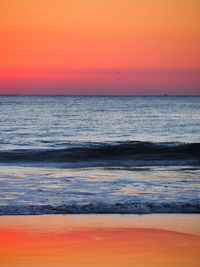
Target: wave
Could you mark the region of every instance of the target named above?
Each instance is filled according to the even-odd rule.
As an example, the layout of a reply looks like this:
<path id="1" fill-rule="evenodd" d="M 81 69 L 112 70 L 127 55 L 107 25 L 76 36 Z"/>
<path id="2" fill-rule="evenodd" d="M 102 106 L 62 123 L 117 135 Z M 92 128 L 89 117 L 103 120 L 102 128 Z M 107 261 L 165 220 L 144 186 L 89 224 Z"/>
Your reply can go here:
<path id="1" fill-rule="evenodd" d="M 100 203 L 94 203 L 82 205 L 81 204 L 61 205 L 56 206 L 50 205 L 38 205 L 16 206 L 0 206 L 0 215 L 29 215 L 50 214 L 139 214 L 162 213 L 200 213 L 200 203 L 198 202 L 177 203 L 173 202 L 165 202 L 161 203 L 149 202 L 143 202 L 145 203 L 139 202 L 129 203 L 116 203 L 112 204 Z"/>
<path id="2" fill-rule="evenodd" d="M 87 143 L 82 145 L 69 147 L 60 149 L 22 149 L 2 151 L 0 153 L 0 163 L 40 163 L 44 164 L 51 163 L 62 163 L 67 164 L 71 167 L 76 166 L 84 167 L 85 166 L 121 166 L 154 165 L 182 165 L 186 164 L 193 165 L 199 165 L 200 161 L 200 143 L 155 143 L 149 142 L 131 141 L 133 142 L 91 143 Z"/>

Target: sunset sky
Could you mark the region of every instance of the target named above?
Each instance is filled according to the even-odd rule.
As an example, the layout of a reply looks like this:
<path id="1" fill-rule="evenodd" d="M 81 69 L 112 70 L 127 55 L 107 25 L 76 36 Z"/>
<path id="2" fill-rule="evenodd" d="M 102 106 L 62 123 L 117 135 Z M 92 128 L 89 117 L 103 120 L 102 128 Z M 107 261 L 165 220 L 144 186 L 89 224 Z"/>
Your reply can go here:
<path id="1" fill-rule="evenodd" d="M 200 0 L 195 0 L 0 0 L 0 94 L 7 94 L 126 94 L 200 94 L 200 54 L 199 50 L 200 44 Z"/>

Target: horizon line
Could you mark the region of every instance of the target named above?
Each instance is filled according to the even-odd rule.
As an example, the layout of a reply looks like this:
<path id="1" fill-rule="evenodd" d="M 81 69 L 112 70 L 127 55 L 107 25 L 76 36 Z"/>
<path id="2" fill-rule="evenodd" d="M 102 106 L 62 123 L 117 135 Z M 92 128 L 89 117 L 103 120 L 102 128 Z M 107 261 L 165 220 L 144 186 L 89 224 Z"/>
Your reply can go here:
<path id="1" fill-rule="evenodd" d="M 166 96 L 164 97 L 173 96 L 198 96 L 199 98 L 200 94 L 170 94 L 166 93 L 162 94 L 33 94 L 29 93 L 25 94 L 15 94 L 9 93 L 11 94 L 0 94 L 0 96 Z"/>

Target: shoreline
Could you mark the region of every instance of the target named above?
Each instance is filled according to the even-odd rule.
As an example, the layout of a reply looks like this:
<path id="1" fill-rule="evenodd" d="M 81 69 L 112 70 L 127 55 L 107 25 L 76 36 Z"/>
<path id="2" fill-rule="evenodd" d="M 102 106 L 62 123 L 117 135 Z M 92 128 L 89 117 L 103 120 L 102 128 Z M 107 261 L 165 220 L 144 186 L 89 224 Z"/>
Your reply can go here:
<path id="1" fill-rule="evenodd" d="M 53 214 L 49 215 L 45 214 L 39 215 L 0 215 L 0 230 L 5 228 L 10 229 L 15 229 L 13 228 L 22 229 L 28 228 L 30 227 L 36 230 L 46 230 L 48 227 L 48 231 L 55 230 L 61 231 L 62 227 L 64 231 L 67 227 L 70 229 L 78 227 L 85 228 L 91 227 L 100 228 L 104 227 L 119 228 L 145 228 L 160 229 L 179 232 L 191 234 L 200 235 L 200 214 L 174 214 L 169 214 L 63 214 Z"/>
<path id="2" fill-rule="evenodd" d="M 30 205 L 22 206 L 24 205 L 8 206 L 0 206 L 0 216 L 9 215 L 54 215 L 58 214 L 62 215 L 91 214 L 97 215 L 100 214 L 125 214 L 141 215 L 150 214 L 200 214 L 200 205 L 199 201 L 183 202 L 161 202 L 156 204 L 154 200 L 153 202 L 130 202 L 104 203 L 100 203 L 78 204 L 79 203 L 72 204 L 50 205 Z"/>

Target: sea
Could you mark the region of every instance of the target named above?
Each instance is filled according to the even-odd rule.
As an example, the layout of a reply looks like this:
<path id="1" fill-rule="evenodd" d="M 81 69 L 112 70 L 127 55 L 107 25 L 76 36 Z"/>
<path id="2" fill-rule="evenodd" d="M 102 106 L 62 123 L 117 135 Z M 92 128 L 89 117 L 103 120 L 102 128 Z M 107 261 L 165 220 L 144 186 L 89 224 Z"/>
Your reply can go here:
<path id="1" fill-rule="evenodd" d="M 200 213 L 200 96 L 107 96 L 15 95 L 0 95 L 0 215 L 23 214 L 91 214 L 108 213 L 131 214 L 160 213 Z"/>

